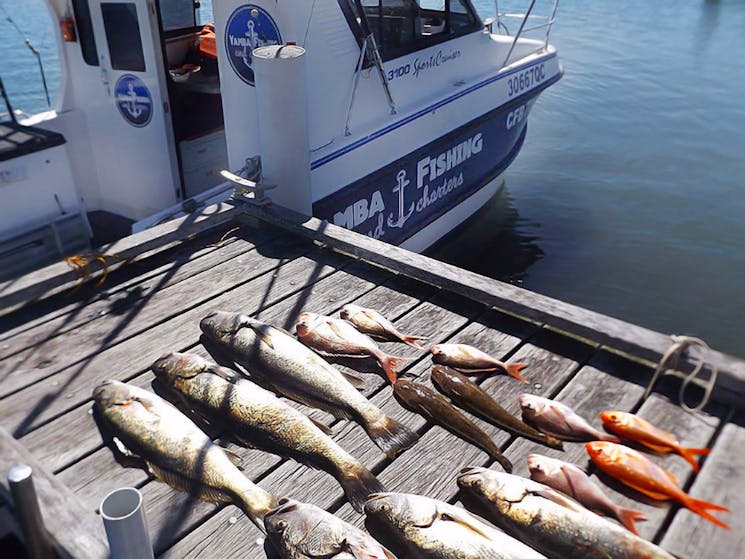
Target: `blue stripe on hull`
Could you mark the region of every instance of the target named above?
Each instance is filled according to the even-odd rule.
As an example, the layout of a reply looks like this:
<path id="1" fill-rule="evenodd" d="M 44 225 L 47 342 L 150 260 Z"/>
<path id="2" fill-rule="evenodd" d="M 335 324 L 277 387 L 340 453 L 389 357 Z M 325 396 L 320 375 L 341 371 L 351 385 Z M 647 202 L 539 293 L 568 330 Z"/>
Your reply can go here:
<path id="1" fill-rule="evenodd" d="M 532 90 L 529 95 L 519 98 L 480 117 L 414 151 L 313 204 L 313 214 L 317 217 L 394 244 L 399 244 L 465 200 L 502 173 L 518 154 L 526 135 L 526 124 L 530 101 L 538 95 L 539 90 Z"/>
<path id="2" fill-rule="evenodd" d="M 311 162 L 311 170 L 322 166 L 349 152 L 354 150 L 425 115 L 470 93 L 511 75 L 525 70 L 556 57 L 555 54 L 529 65 L 519 67 L 507 72 L 489 78 L 421 110 L 405 118 L 379 130 L 315 161 Z M 511 104 L 524 102 L 525 98 L 532 98 L 546 88 L 555 83 L 562 77 L 558 74 L 534 89 L 514 99 L 501 107 L 505 107 Z"/>

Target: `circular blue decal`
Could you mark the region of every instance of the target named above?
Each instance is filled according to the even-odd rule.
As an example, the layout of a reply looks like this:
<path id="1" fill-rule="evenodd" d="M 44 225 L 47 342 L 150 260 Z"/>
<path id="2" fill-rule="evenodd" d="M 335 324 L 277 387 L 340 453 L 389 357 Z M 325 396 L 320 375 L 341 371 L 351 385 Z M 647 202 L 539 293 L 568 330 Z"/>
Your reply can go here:
<path id="1" fill-rule="evenodd" d="M 232 67 L 241 80 L 252 86 L 254 85 L 254 72 L 252 68 L 252 51 L 261 46 L 282 44 L 281 34 L 275 22 L 267 11 L 257 6 L 248 4 L 237 8 L 231 15 L 226 26 L 225 45 L 228 58 Z"/>
<path id="2" fill-rule="evenodd" d="M 152 97 L 147 87 L 141 79 L 133 75 L 125 74 L 118 79 L 115 89 L 115 98 L 118 109 L 124 118 L 131 124 L 136 127 L 144 127 L 150 122 L 153 112 L 153 108 Z"/>

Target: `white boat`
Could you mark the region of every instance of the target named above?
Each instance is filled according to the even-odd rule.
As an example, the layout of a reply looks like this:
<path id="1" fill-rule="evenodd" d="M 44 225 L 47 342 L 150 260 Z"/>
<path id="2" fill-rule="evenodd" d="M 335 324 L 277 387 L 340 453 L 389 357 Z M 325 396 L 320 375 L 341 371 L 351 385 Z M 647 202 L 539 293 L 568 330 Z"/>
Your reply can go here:
<path id="1" fill-rule="evenodd" d="M 525 138 L 528 115 L 540 92 L 560 79 L 563 70 L 548 37 L 558 0 L 547 2 L 546 16 L 537 15 L 536 0 L 530 0 L 520 14 L 497 13 L 496 20 L 482 21 L 468 0 L 212 0 L 217 62 L 210 57 L 210 36 L 200 40 L 201 16 L 208 2 L 188 0 L 45 0 L 60 28 L 55 31 L 62 73 L 61 90 L 54 110 L 0 125 L 0 260 L 6 268 L 78 250 L 91 242 L 145 227 L 232 191 L 232 184 L 219 173 L 224 170 L 277 187 L 269 193 L 272 201 L 418 252 L 425 249 L 475 213 L 498 189 L 501 175 L 518 153 Z"/>

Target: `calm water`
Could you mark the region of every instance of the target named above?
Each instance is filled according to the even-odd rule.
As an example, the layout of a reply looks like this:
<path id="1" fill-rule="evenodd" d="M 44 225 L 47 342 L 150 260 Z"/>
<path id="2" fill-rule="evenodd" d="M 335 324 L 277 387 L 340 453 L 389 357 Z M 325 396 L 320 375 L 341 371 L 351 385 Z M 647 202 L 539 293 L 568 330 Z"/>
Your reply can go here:
<path id="1" fill-rule="evenodd" d="M 435 250 L 434 255 L 479 272 L 516 283 L 533 290 L 665 332 L 697 334 L 719 349 L 745 356 L 745 210 L 745 3 L 741 0 L 628 0 L 622 3 L 597 0 L 563 1 L 552 36 L 566 70 L 563 80 L 543 94 L 532 113 L 526 145 L 506 175 L 506 189 L 473 222 Z M 0 45 L 0 72 L 16 105 L 32 113 L 45 107 L 35 61 L 0 12 L 4 40 Z M 60 80 L 46 13 L 39 0 L 0 1 L 43 53 L 49 81 L 54 89 Z M 491 0 L 476 0 L 484 16 L 494 13 Z M 512 9 L 526 3 L 499 3 Z"/>

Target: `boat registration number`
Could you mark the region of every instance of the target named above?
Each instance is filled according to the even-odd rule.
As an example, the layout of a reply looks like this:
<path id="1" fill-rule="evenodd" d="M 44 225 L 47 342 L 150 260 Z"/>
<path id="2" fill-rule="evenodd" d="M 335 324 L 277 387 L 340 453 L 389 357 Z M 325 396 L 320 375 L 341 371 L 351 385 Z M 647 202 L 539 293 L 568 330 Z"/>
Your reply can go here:
<path id="1" fill-rule="evenodd" d="M 542 63 L 520 72 L 508 80 L 508 96 L 510 97 L 528 90 L 540 83 L 546 78 L 545 69 L 545 64 Z"/>

